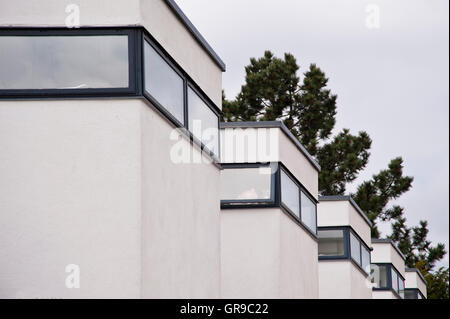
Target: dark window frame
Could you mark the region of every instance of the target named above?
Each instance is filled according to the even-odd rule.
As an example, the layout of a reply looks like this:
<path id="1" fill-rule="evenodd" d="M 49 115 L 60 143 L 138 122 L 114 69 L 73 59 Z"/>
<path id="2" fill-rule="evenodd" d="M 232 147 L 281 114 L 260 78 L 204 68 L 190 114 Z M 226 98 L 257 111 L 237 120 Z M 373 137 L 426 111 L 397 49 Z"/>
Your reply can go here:
<path id="1" fill-rule="evenodd" d="M 370 269 L 368 274 L 363 268 L 362 265 L 362 249 L 363 245 L 369 252 L 370 259 L 371 261 L 371 249 L 363 240 L 351 226 L 322 226 L 317 228 L 318 231 L 333 230 L 343 230 L 344 236 L 344 255 L 328 256 L 318 256 L 319 261 L 324 260 L 322 261 L 339 260 L 348 260 L 352 262 L 358 269 L 368 276 L 370 275 Z M 352 258 L 351 253 L 350 232 L 355 236 L 359 243 L 360 257 L 360 264 Z"/>
<path id="2" fill-rule="evenodd" d="M 278 202 L 276 186 L 279 172 L 277 168 L 271 175 L 271 199 L 258 199 L 246 200 L 248 199 L 240 200 L 221 200 L 221 209 L 246 208 L 251 207 L 255 208 L 268 207 L 277 207 L 277 200 Z M 271 167 L 272 163 L 223 163 L 221 165 L 223 169 L 241 169 L 252 168 L 256 169 L 262 167 Z"/>
<path id="3" fill-rule="evenodd" d="M 265 199 L 255 200 L 250 201 L 248 200 L 240 201 L 242 200 L 221 200 L 221 209 L 264 208 L 279 208 L 312 236 L 314 240 L 318 241 L 317 232 L 318 229 L 317 224 L 317 207 L 318 201 L 309 192 L 281 162 L 271 162 L 269 163 L 222 163 L 221 165 L 223 169 L 232 168 L 256 168 L 266 166 L 275 165 L 271 183 L 271 192 L 275 195 L 273 199 L 269 200 Z M 281 185 L 281 169 L 285 172 L 299 188 L 299 201 L 300 213 L 298 218 L 286 205 L 282 204 L 281 198 L 282 194 Z M 308 198 L 315 204 L 316 212 L 316 228 L 315 232 L 308 227 L 301 219 L 301 194 L 302 190 Z"/>
<path id="4" fill-rule="evenodd" d="M 73 89 L 14 89 L 0 90 L 0 100 L 5 99 L 25 99 L 48 98 L 67 98 L 106 97 L 129 96 L 137 96 L 139 89 L 139 80 L 138 76 L 139 58 L 138 42 L 139 42 L 137 29 L 128 28 L 61 28 L 0 28 L 0 37 L 9 36 L 34 36 L 38 37 L 55 36 L 67 37 L 74 36 L 95 36 L 126 35 L 128 38 L 128 88 L 95 88 Z"/>
<path id="5" fill-rule="evenodd" d="M 404 299 L 405 298 L 400 295 L 400 289 L 397 292 L 394 288 L 392 282 L 392 271 L 395 271 L 397 275 L 397 284 L 399 288 L 400 288 L 399 284 L 402 280 L 404 285 L 405 283 L 405 279 L 395 267 L 392 263 L 371 263 L 371 265 L 383 266 L 387 266 L 387 274 L 386 272 L 387 280 L 386 279 L 387 286 L 385 287 L 372 287 L 373 292 L 374 291 L 390 291 L 394 293 L 397 296 L 402 299 Z M 406 290 L 406 288 L 403 289 Z"/>
<path id="6" fill-rule="evenodd" d="M 349 259 L 349 253 L 350 251 L 349 242 L 347 239 L 349 235 L 348 236 L 349 229 L 346 227 L 340 227 L 327 226 L 323 227 L 318 227 L 318 235 L 320 231 L 341 231 L 343 232 L 344 254 L 342 255 L 335 255 L 319 256 L 319 260 L 345 260 Z M 320 243 L 320 237 L 318 236 L 319 240 Z"/>

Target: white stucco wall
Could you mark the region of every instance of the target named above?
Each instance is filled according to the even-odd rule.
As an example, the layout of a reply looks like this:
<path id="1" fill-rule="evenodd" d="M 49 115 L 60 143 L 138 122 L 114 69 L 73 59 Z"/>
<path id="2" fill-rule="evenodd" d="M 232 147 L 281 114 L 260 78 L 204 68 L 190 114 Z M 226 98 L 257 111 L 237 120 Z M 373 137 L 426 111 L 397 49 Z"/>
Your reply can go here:
<path id="1" fill-rule="evenodd" d="M 318 172 L 314 166 L 310 163 L 306 157 L 284 133 L 280 128 L 253 128 L 223 128 L 220 130 L 221 138 L 221 159 L 223 163 L 268 162 L 276 162 L 281 161 L 289 170 L 305 187 L 317 200 L 318 196 Z"/>
<path id="2" fill-rule="evenodd" d="M 0 102 L 0 227 L 0 298 L 79 298 L 140 297 L 140 270 L 141 212 L 140 177 L 140 109 L 142 102 L 137 100 L 57 101 L 45 101 Z M 69 264 L 80 265 L 81 275 L 80 289 L 68 289 L 65 285 L 65 267 Z"/>
<path id="3" fill-rule="evenodd" d="M 351 283 L 351 299 L 372 299 L 372 283 L 370 282 L 370 278 L 353 264 L 350 261 L 351 265 L 350 273 Z"/>
<path id="4" fill-rule="evenodd" d="M 304 230 L 296 224 L 278 208 L 272 209 L 230 209 L 221 211 L 221 297 L 226 298 L 318 298 L 317 244 Z"/>
<path id="5" fill-rule="evenodd" d="M 351 226 L 369 247 L 371 247 L 371 235 L 370 226 L 356 210 L 349 201 L 345 200 L 335 201 L 320 201 L 318 205 L 318 214 L 317 218 L 319 227 L 332 226 Z"/>
<path id="6" fill-rule="evenodd" d="M 172 126 L 142 99 L 89 100 L 0 101 L 0 289 L 0 298 L 119 298 L 164 297 L 176 298 L 219 297 L 220 254 L 219 249 L 219 169 L 212 164 L 190 164 L 176 165 L 168 161 L 171 141 L 168 136 Z M 65 285 L 67 274 L 64 267 L 69 264 L 80 265 L 81 276 L 80 289 L 68 289 Z"/>
<path id="7" fill-rule="evenodd" d="M 422 294 L 426 297 L 427 295 L 426 283 L 424 282 L 423 281 L 415 271 L 406 271 L 405 274 L 405 288 L 410 288 L 419 289 Z"/>
<path id="8" fill-rule="evenodd" d="M 222 71 L 218 66 L 172 12 L 163 0 L 78 0 L 74 3 L 80 7 L 80 26 L 128 26 L 137 25 L 144 26 L 205 92 L 220 109 L 222 102 Z M 65 26 L 66 19 L 69 14 L 65 12 L 67 5 L 74 2 L 58 0 L 0 0 L 0 26 Z"/>

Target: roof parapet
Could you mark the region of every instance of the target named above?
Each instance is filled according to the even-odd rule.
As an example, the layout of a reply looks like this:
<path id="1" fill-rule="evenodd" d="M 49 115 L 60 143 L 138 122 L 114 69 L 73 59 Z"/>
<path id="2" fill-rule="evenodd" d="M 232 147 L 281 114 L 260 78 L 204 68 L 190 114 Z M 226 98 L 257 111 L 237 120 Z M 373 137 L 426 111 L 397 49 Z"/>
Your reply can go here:
<path id="1" fill-rule="evenodd" d="M 165 0 L 165 1 L 169 7 L 192 35 L 205 50 L 219 67 L 221 68 L 222 72 L 226 72 L 226 65 L 208 43 L 205 39 L 196 28 L 183 12 L 179 6 L 178 6 L 174 0 Z"/>
<path id="2" fill-rule="evenodd" d="M 247 122 L 238 121 L 234 122 L 220 122 L 220 128 L 280 128 L 283 133 L 289 138 L 314 167 L 318 171 L 320 172 L 321 168 L 317 162 L 309 153 L 293 134 L 289 130 L 283 122 L 279 121 L 261 121 Z"/>
<path id="3" fill-rule="evenodd" d="M 384 238 L 382 239 L 377 238 L 373 238 L 371 239 L 372 243 L 390 243 L 399 254 L 402 258 L 404 260 L 406 260 L 406 257 L 404 255 L 397 246 L 391 239 Z"/>

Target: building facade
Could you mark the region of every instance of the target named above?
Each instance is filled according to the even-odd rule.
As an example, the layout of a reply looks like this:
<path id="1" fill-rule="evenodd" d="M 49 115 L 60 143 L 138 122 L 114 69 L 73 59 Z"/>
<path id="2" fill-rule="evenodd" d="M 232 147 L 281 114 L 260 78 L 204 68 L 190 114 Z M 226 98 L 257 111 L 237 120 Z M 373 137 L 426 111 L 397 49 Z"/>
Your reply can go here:
<path id="1" fill-rule="evenodd" d="M 427 299 L 427 283 L 425 279 L 418 269 L 414 268 L 405 268 L 405 288 L 404 299 Z"/>
<path id="2" fill-rule="evenodd" d="M 316 211 L 318 188 L 317 184 L 319 167 L 281 122 L 240 122 L 238 123 L 222 123 L 221 128 L 222 153 L 221 200 L 221 290 L 223 298 L 318 298 L 317 241 Z"/>
<path id="3" fill-rule="evenodd" d="M 369 278 L 371 258 L 371 228 L 372 224 L 350 196 L 320 196 L 318 210 L 318 230 L 319 244 L 318 248 L 319 268 L 319 296 L 323 299 L 372 299 L 372 286 Z"/>
<path id="4" fill-rule="evenodd" d="M 372 239 L 372 245 L 373 249 L 372 254 L 371 266 L 373 289 L 373 299 L 404 299 L 405 281 L 405 257 L 394 243 L 388 239 Z"/>
<path id="5" fill-rule="evenodd" d="M 0 19 L 0 298 L 372 298 L 427 297 L 424 279 L 416 272 L 405 270 L 404 257 L 390 241 L 369 239 L 371 223 L 350 197 L 319 197 L 318 176 L 321 168 L 281 121 L 221 123 L 223 62 L 173 0 L 79 0 L 76 5 L 53 0 L 1 1 Z M 372 292 L 368 275 L 374 276 Z"/>

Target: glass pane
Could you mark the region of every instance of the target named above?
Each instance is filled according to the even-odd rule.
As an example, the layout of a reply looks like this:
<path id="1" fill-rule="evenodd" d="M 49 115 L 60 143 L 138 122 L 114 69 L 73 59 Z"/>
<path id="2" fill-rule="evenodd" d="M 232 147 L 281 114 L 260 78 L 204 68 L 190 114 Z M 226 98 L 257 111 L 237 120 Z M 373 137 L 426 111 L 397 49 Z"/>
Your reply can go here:
<path id="1" fill-rule="evenodd" d="M 404 282 L 402 278 L 400 277 L 398 277 L 399 285 L 399 294 L 403 299 L 404 297 Z"/>
<path id="2" fill-rule="evenodd" d="M 319 256 L 344 256 L 345 253 L 344 248 L 344 230 L 319 230 L 318 233 L 319 242 L 318 244 Z"/>
<path id="3" fill-rule="evenodd" d="M 300 217 L 300 209 L 299 190 L 298 186 L 294 182 L 282 169 L 281 172 L 281 195 L 282 203 L 288 207 L 299 219 Z"/>
<path id="4" fill-rule="evenodd" d="M 144 74 L 145 80 L 145 90 L 151 95 L 180 122 L 184 124 L 184 81 L 164 60 L 151 46 L 149 43 L 145 42 L 144 51 L 144 58 L 145 70 Z"/>
<path id="5" fill-rule="evenodd" d="M 361 266 L 369 275 L 370 271 L 370 253 L 368 249 L 367 249 L 363 246 L 361 246 L 362 255 L 361 258 L 362 262 Z"/>
<path id="6" fill-rule="evenodd" d="M 301 193 L 301 219 L 304 224 L 311 230 L 315 233 L 316 233 L 316 206 L 314 202 L 310 200 L 308 196 L 302 192 Z"/>
<path id="7" fill-rule="evenodd" d="M 423 299 L 422 294 L 419 292 L 417 292 L 417 299 Z"/>
<path id="8" fill-rule="evenodd" d="M 395 270 L 391 266 L 391 273 L 392 285 L 392 289 L 396 291 L 398 294 L 399 289 L 398 280 L 398 276 Z"/>
<path id="9" fill-rule="evenodd" d="M 128 40 L 128 35 L 104 35 L 102 36 L 0 36 L 0 89 L 76 89 L 99 88 L 125 88 L 129 87 Z"/>
<path id="10" fill-rule="evenodd" d="M 405 290 L 404 293 L 404 299 L 416 299 L 416 292 L 413 290 Z"/>
<path id="11" fill-rule="evenodd" d="M 354 261 L 358 264 L 361 265 L 361 260 L 360 243 L 356 236 L 351 232 L 350 233 L 350 244 L 351 256 Z"/>
<path id="12" fill-rule="evenodd" d="M 271 198 L 271 167 L 262 167 L 260 168 L 249 168 L 225 169 L 221 171 L 221 200 L 266 200 Z"/>
<path id="13" fill-rule="evenodd" d="M 218 117 L 192 89 L 188 87 L 188 105 L 189 129 L 195 137 L 201 141 L 208 149 L 218 156 L 219 152 L 218 120 Z"/>
<path id="14" fill-rule="evenodd" d="M 373 264 L 372 263 L 371 268 L 372 284 L 373 282 L 375 288 L 387 288 L 388 284 L 387 283 L 387 276 L 388 270 L 387 272 L 388 266 L 386 265 L 379 265 Z"/>

